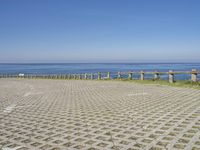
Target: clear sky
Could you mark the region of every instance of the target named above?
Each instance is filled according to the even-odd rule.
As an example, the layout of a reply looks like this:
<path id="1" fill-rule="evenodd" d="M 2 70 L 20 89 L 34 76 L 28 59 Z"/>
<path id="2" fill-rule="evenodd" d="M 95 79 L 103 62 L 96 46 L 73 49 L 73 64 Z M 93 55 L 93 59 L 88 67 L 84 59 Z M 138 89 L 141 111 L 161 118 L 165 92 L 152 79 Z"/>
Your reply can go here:
<path id="1" fill-rule="evenodd" d="M 15 62 L 19 63 L 24 62 L 166 62 L 170 61 L 177 62 L 200 62 L 200 0 L 0 0 L 0 62 Z"/>

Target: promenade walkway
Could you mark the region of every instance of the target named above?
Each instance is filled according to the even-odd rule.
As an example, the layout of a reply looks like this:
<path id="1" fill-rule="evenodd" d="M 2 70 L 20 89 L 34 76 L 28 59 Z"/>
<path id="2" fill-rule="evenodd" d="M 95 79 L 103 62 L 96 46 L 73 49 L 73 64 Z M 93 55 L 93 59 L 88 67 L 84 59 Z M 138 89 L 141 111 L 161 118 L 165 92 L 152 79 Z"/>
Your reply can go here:
<path id="1" fill-rule="evenodd" d="M 182 88 L 156 85 L 145 85 L 128 82 L 118 81 L 102 81 L 80 80 L 62 80 L 40 79 L 0 79 L 0 149 L 5 150 L 72 150 L 82 149 L 85 150 L 107 150 L 111 149 L 128 150 L 150 150 L 174 150 L 178 149 L 195 150 L 200 150 L 200 91 L 195 89 Z"/>

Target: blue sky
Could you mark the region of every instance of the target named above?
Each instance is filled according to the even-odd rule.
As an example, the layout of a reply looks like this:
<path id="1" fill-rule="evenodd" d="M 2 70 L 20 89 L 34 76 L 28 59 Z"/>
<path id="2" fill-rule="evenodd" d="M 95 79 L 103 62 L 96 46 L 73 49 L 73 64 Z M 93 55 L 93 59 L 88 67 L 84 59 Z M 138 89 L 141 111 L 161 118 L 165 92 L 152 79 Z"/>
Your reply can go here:
<path id="1" fill-rule="evenodd" d="M 15 62 L 19 63 L 24 62 L 170 62 L 200 62 L 200 0 L 107 0 L 0 0 L 0 62 Z"/>

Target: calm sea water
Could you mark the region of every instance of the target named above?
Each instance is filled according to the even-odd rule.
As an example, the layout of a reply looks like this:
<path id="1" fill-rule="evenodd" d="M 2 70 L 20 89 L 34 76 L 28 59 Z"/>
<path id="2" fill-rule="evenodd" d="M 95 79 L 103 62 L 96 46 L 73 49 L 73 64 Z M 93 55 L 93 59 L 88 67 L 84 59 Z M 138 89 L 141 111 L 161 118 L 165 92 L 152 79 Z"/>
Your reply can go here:
<path id="1" fill-rule="evenodd" d="M 0 74 L 17 74 L 21 73 L 28 74 L 57 74 L 78 73 L 88 73 L 107 72 L 109 71 L 114 74 L 119 71 L 123 72 L 132 71 L 142 71 L 140 70 L 149 71 L 156 71 L 154 70 L 163 71 L 173 70 L 176 71 L 190 71 L 191 69 L 195 69 L 200 70 L 200 63 L 82 63 L 84 64 L 78 63 L 63 63 L 61 64 L 0 64 Z M 180 79 L 187 79 L 191 77 L 188 75 L 178 75 L 179 80 Z M 164 78 L 166 78 L 165 75 Z M 199 74 L 198 77 L 199 79 Z"/>

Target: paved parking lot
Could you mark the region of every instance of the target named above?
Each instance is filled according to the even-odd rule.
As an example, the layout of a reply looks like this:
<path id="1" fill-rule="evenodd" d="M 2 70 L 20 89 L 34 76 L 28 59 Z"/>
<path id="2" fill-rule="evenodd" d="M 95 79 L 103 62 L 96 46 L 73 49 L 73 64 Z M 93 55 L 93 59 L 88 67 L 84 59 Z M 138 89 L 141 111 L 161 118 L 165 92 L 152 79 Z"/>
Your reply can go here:
<path id="1" fill-rule="evenodd" d="M 111 149 L 128 150 L 150 149 L 151 150 L 166 150 L 177 149 L 200 150 L 200 90 L 154 85 L 144 85 L 121 81 L 103 81 L 69 80 L 31 79 L 0 79 L 0 149 L 5 150 L 65 150 L 73 150 L 77 149 L 90 150 L 107 150 Z"/>

